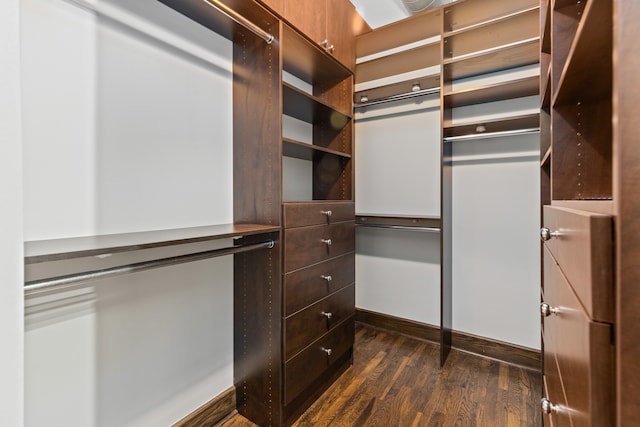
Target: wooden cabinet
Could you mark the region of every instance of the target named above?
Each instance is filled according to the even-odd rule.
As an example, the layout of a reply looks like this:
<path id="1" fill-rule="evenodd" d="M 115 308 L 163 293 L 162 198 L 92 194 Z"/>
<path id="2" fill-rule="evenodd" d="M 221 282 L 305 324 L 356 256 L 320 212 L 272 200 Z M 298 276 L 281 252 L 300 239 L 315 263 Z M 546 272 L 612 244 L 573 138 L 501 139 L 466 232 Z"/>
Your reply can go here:
<path id="1" fill-rule="evenodd" d="M 294 26 L 328 52 L 349 69 L 353 69 L 355 65 L 355 48 L 356 24 L 359 16 L 350 1 L 346 0 L 284 0 L 284 17 Z"/>
<path id="2" fill-rule="evenodd" d="M 281 16 L 284 15 L 284 1 L 286 0 L 260 0 L 260 1 L 279 15 Z"/>
<path id="3" fill-rule="evenodd" d="M 312 403 L 314 397 L 329 386 L 337 373 L 345 369 L 352 363 L 355 317 L 355 229 L 354 203 L 350 201 L 287 203 L 283 205 L 284 242 L 283 246 L 283 313 L 284 413 L 285 425 L 293 420 Z"/>

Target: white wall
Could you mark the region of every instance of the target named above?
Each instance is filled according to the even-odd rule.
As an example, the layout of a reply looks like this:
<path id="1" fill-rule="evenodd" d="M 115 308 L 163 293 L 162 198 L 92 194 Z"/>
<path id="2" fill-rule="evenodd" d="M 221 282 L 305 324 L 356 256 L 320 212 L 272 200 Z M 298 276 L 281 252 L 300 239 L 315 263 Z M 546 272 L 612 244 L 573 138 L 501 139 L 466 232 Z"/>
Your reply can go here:
<path id="1" fill-rule="evenodd" d="M 232 222 L 232 104 L 231 43 L 181 16 L 155 0 L 132 2 L 113 0 L 83 7 L 61 0 L 21 0 L 23 82 L 25 240 L 33 240 L 215 224 Z M 230 256 L 135 274 L 44 297 L 29 297 L 25 303 L 25 424 L 36 426 L 131 426 L 170 425 L 233 384 L 232 303 L 233 265 Z M 34 266 L 27 268 L 27 280 L 50 275 L 230 245 L 227 240 L 188 248 L 176 248 Z"/>
<path id="2" fill-rule="evenodd" d="M 19 34 L 19 0 L 6 0 L 0 3 L 0 52 L 2 52 L 2 64 L 0 70 L 0 114 L 2 125 L 0 125 L 0 198 L 2 205 L 0 212 L 0 280 L 0 337 L 2 344 L 0 355 L 0 426 L 21 426 L 23 422 L 23 331 L 22 284 L 23 280 L 22 265 L 22 199 L 21 176 L 22 164 L 21 141 Z"/>

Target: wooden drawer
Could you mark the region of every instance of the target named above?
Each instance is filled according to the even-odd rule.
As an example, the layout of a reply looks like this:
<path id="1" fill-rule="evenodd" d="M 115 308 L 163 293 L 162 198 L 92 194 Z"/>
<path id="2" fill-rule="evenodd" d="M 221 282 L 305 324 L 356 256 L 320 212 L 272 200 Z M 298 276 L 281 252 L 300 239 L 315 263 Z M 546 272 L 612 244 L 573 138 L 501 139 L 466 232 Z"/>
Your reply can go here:
<path id="1" fill-rule="evenodd" d="M 285 360 L 288 360 L 312 342 L 346 319 L 355 315 L 355 286 L 351 285 L 323 299 L 301 311 L 289 317 L 284 320 L 284 336 Z"/>
<path id="2" fill-rule="evenodd" d="M 284 230 L 284 269 L 285 273 L 341 255 L 349 252 L 353 252 L 355 248 L 355 222 L 345 222 L 336 224 L 288 229 Z"/>
<path id="3" fill-rule="evenodd" d="M 283 279 L 284 297 L 283 305 L 284 309 L 284 315 L 288 316 L 327 296 L 332 293 L 355 282 L 355 256 L 352 252 L 297 271 L 285 274 Z"/>
<path id="4" fill-rule="evenodd" d="M 355 322 L 353 317 L 348 319 L 325 335 L 313 343 L 291 360 L 285 363 L 284 372 L 284 404 L 288 404 L 303 391 L 330 366 L 344 354 L 352 349 L 354 340 L 355 330 Z"/>
<path id="5" fill-rule="evenodd" d="M 613 416 L 612 409 L 612 367 L 611 326 L 605 323 L 593 322 L 586 313 L 548 250 L 544 250 L 545 301 L 556 313 L 545 318 L 545 352 L 555 353 L 559 373 L 565 392 L 567 407 L 574 427 L 583 426 L 602 427 L 612 425 Z"/>
<path id="6" fill-rule="evenodd" d="M 613 276 L 613 233 L 611 216 L 607 215 L 551 206 L 544 206 L 544 226 L 557 235 L 546 241 L 545 245 L 551 252 L 588 314 L 593 320 L 612 323 L 614 319 Z"/>
<path id="7" fill-rule="evenodd" d="M 562 386 L 555 357 L 553 355 L 549 357 L 545 354 L 545 371 L 543 379 L 544 381 L 544 395 L 558 409 L 549 414 L 543 414 L 544 427 L 552 426 L 555 427 L 571 427 L 571 423 Z"/>
<path id="8" fill-rule="evenodd" d="M 328 224 L 355 220 L 355 205 L 352 201 L 344 202 L 339 202 L 333 201 L 331 202 L 288 203 L 283 204 L 283 228 L 289 228 Z"/>

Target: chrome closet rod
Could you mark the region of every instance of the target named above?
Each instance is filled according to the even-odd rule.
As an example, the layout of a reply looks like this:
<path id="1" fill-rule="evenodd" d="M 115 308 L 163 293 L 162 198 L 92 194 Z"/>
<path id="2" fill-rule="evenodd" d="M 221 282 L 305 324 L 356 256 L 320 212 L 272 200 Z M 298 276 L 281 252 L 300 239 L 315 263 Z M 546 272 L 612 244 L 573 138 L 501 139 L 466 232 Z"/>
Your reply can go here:
<path id="1" fill-rule="evenodd" d="M 471 140 L 480 139 L 485 139 L 499 137 L 516 136 L 520 135 L 531 134 L 540 132 L 540 128 L 525 128 L 527 129 L 522 129 L 506 131 L 495 132 L 464 135 L 448 137 L 444 137 L 443 140 L 445 142 L 451 142 Z"/>
<path id="2" fill-rule="evenodd" d="M 267 44 L 271 44 L 275 37 L 261 28 L 218 0 L 202 0 L 207 4 L 220 12 L 235 22 L 241 25 L 263 39 Z"/>
<path id="3" fill-rule="evenodd" d="M 407 99 L 424 95 L 436 94 L 440 92 L 440 87 L 424 89 L 423 90 L 408 92 L 400 94 L 379 98 L 369 101 L 354 104 L 355 108 L 360 108 L 368 106 L 391 102 Z"/>
<path id="4" fill-rule="evenodd" d="M 140 262 L 121 266 L 116 266 L 104 269 L 78 273 L 36 280 L 25 282 L 24 289 L 24 294 L 28 295 L 50 291 L 54 289 L 69 288 L 94 281 L 147 270 L 202 260 L 227 255 L 247 252 L 263 248 L 273 248 L 275 243 L 272 239 L 264 242 L 253 244 L 242 245 L 182 255 Z"/>
<path id="5" fill-rule="evenodd" d="M 366 227 L 379 228 L 401 230 L 409 231 L 432 232 L 441 232 L 440 228 L 434 227 L 420 227 L 395 225 L 379 224 L 366 224 L 360 223 L 355 225 L 359 227 Z"/>

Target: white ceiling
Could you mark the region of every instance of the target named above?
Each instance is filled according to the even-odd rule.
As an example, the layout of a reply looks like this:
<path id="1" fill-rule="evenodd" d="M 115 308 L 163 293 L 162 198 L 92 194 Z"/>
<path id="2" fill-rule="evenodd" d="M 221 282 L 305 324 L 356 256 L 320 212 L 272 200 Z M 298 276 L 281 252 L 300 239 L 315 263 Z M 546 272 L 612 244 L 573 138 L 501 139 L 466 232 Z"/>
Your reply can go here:
<path id="1" fill-rule="evenodd" d="M 372 28 L 376 28 L 408 17 L 410 14 L 403 5 L 401 0 L 350 0 L 354 5 L 359 13 Z"/>

